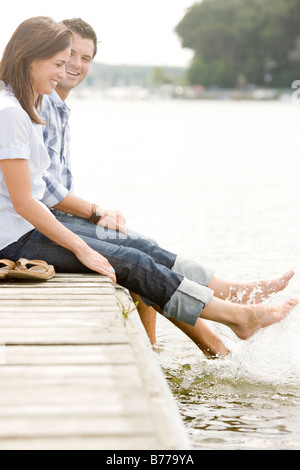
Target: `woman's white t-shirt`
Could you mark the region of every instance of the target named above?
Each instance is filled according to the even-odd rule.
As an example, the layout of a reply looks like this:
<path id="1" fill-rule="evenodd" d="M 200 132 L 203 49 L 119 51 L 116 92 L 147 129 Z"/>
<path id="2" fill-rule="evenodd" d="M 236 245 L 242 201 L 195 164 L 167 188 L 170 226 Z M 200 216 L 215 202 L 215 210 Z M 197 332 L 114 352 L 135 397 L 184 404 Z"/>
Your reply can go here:
<path id="1" fill-rule="evenodd" d="M 33 124 L 28 115 L 21 106 L 10 88 L 6 88 L 0 91 L 0 160 L 15 159 L 28 159 L 31 178 L 32 195 L 35 200 L 40 201 L 44 195 L 45 189 L 45 183 L 43 179 L 43 175 L 50 165 L 50 159 L 44 144 L 42 132 L 42 125 Z M 11 201 L 3 174 L 0 167 L 0 250 L 17 241 L 24 235 L 34 229 L 32 225 L 18 214 L 14 209 Z M 49 210 L 41 203 L 47 211 Z"/>

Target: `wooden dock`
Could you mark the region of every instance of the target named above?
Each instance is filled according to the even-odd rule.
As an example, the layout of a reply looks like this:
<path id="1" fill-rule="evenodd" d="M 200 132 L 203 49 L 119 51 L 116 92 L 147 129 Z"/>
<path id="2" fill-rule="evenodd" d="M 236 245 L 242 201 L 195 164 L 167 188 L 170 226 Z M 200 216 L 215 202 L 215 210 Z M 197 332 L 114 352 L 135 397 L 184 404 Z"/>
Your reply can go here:
<path id="1" fill-rule="evenodd" d="M 144 449 L 185 450 L 191 448 L 176 404 L 156 359 L 131 298 L 125 290 L 114 286 L 108 278 L 98 275 L 57 274 L 53 280 L 41 283 L 17 281 L 1 282 L 0 287 L 0 450 L 140 450 Z M 123 310 L 131 313 L 124 319 Z"/>

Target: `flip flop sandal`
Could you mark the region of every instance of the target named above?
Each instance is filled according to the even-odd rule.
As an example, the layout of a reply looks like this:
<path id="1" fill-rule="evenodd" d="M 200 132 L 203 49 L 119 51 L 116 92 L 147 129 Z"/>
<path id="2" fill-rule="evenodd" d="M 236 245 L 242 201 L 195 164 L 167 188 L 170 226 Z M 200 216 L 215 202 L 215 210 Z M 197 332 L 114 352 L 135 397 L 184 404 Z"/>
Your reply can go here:
<path id="1" fill-rule="evenodd" d="M 11 270 L 13 270 L 15 266 L 16 266 L 14 262 L 6 259 L 1 259 L 0 262 L 0 266 L 3 265 L 5 266 L 1 267 L 0 268 L 0 280 L 5 279 L 7 279 L 7 273 Z"/>
<path id="2" fill-rule="evenodd" d="M 8 271 L 7 275 L 11 278 L 17 279 L 38 280 L 45 281 L 50 279 L 55 276 L 55 270 L 52 265 L 48 265 L 45 261 L 37 260 L 29 260 L 22 258 L 17 261 L 14 269 Z M 32 266 L 28 268 L 27 266 Z"/>

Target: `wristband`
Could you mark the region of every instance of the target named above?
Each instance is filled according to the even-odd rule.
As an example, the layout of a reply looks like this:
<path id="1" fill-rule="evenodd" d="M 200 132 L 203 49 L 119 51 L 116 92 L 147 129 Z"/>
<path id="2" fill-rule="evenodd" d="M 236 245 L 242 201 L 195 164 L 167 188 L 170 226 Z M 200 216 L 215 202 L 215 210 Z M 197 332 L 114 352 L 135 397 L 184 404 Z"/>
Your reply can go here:
<path id="1" fill-rule="evenodd" d="M 94 204 L 92 204 L 92 207 L 93 211 L 91 216 L 88 221 L 89 223 L 93 224 L 97 224 L 103 215 L 101 210 L 100 207 Z"/>

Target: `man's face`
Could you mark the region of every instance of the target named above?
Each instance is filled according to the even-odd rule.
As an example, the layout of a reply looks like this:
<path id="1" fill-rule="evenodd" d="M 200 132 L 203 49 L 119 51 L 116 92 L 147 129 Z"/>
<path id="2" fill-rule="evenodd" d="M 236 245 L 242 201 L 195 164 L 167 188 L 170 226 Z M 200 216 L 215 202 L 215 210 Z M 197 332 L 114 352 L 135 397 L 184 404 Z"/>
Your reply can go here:
<path id="1" fill-rule="evenodd" d="M 63 88 L 66 93 L 70 91 L 81 83 L 85 78 L 89 70 L 94 54 L 94 42 L 90 39 L 85 39 L 76 33 L 73 32 L 74 39 L 73 39 L 70 57 L 66 65 L 66 78 L 60 81 L 59 88 Z"/>

